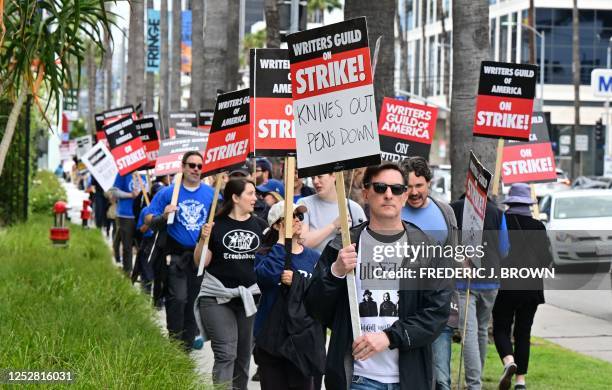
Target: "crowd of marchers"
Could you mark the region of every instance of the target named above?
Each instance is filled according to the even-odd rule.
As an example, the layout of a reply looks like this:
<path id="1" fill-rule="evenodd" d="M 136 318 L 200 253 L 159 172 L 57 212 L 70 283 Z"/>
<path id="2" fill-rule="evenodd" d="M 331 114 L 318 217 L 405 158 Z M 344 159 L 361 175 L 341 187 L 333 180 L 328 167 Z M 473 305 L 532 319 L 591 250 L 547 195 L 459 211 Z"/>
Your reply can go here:
<path id="1" fill-rule="evenodd" d="M 137 281 L 158 309 L 165 308 L 167 333 L 189 351 L 210 341 L 214 356 L 213 383 L 233 389 L 247 389 L 251 355 L 258 366 L 255 377 L 264 389 L 320 389 L 324 383 L 326 389 L 451 389 L 451 346 L 454 334 L 462 339 L 465 384 L 468 389 L 481 389 L 488 342 L 488 326 L 492 318 L 494 343 L 501 361 L 499 389 L 526 389 L 531 328 L 538 305 L 544 302 L 542 282 L 528 290 L 504 290 L 504 281 L 497 278 L 473 280 L 446 280 L 420 285 L 401 280 L 388 281 L 382 289 L 370 286 L 360 274 L 360 265 L 372 260 L 368 249 L 376 245 L 401 245 L 422 242 L 451 246 L 459 244 L 463 218 L 464 196 L 449 204 L 429 194 L 432 172 L 426 160 L 420 157 L 354 170 L 349 174 L 347 212 L 351 245 L 343 245 L 334 173 L 303 179 L 295 176 L 292 221 L 285 221 L 285 183 L 274 176 L 271 161 L 262 157 L 225 175 L 213 221 L 208 223 L 215 192 L 206 178 L 202 179 L 203 158 L 198 152 L 187 152 L 182 159 L 182 179 L 175 204 L 171 201 L 175 184 L 166 176 L 136 180 L 134 175 L 118 176 L 113 187 L 106 193 L 93 178 L 89 184 L 96 224 L 113 241 L 114 258 L 133 283 Z M 487 244 L 483 257 L 464 262 L 462 266 L 498 268 L 515 264 L 548 265 L 552 259 L 546 245 L 531 247 L 512 241 L 522 236 L 508 232 L 521 231 L 546 237 L 544 225 L 532 217 L 530 187 L 514 183 L 502 204 L 488 197 L 483 230 Z M 355 271 L 361 334 L 353 337 L 346 277 Z M 400 256 L 384 259 L 387 265 L 401 267 L 406 260 Z M 285 224 L 292 225 L 292 239 L 285 238 Z"/>

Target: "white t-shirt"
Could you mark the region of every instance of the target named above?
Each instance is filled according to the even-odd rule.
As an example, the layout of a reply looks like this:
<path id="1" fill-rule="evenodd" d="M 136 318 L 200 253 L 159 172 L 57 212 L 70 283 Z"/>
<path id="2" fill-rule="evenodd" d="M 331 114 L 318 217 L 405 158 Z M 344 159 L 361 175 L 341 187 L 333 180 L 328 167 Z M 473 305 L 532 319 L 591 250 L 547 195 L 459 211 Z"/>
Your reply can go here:
<path id="1" fill-rule="evenodd" d="M 356 288 L 358 293 L 361 328 L 362 334 L 380 332 L 386 329 L 399 319 L 398 315 L 399 309 L 399 279 L 388 280 L 374 279 L 373 274 L 374 267 L 392 268 L 399 269 L 404 257 L 390 257 L 386 256 L 380 261 L 374 260 L 373 249 L 375 245 L 394 245 L 398 242 L 401 246 L 407 240 L 405 232 L 401 232 L 395 235 L 388 235 L 382 236 L 366 228 L 361 234 L 359 242 L 358 259 L 358 266 L 356 270 Z M 383 383 L 399 383 L 399 349 L 386 349 L 363 361 L 354 360 L 354 375 L 362 376 Z"/>
<path id="2" fill-rule="evenodd" d="M 339 213 L 337 202 L 330 202 L 322 200 L 317 194 L 305 197 L 298 200 L 298 204 L 304 204 L 308 210 L 304 217 L 304 224 L 309 226 L 310 231 L 318 230 L 332 223 L 338 217 Z M 349 215 L 352 219 L 352 227 L 366 221 L 366 216 L 363 210 L 359 204 L 349 199 L 349 207 L 350 211 Z M 329 241 L 331 241 L 336 235 L 335 231 L 328 235 L 318 246 L 311 248 L 321 253 Z"/>

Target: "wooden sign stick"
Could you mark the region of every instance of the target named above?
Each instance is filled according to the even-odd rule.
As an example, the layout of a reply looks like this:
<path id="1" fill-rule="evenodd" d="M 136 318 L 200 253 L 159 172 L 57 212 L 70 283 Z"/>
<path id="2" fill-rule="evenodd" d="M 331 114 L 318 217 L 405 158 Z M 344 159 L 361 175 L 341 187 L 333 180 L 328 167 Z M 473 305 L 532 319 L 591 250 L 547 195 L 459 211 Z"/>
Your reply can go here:
<path id="1" fill-rule="evenodd" d="M 182 176 L 183 176 L 182 172 L 180 172 L 175 175 L 174 182 L 173 180 L 174 186 L 170 205 L 176 206 L 177 205 L 180 188 L 182 184 Z M 173 223 L 174 222 L 175 212 L 173 212 L 168 215 L 167 224 L 169 225 Z"/>
<path id="2" fill-rule="evenodd" d="M 150 204 L 150 199 L 149 201 L 148 191 L 143 182 L 140 174 L 134 173 L 134 174 L 137 180 L 139 187 L 142 190 L 144 199 L 145 199 L 145 203 L 148 207 Z"/>
<path id="3" fill-rule="evenodd" d="M 504 138 L 499 138 L 498 142 L 495 168 L 493 182 L 492 194 L 495 198 L 499 193 L 499 190 L 501 174 L 501 169 L 503 157 Z"/>
<path id="4" fill-rule="evenodd" d="M 539 206 L 537 201 L 537 197 L 535 191 L 535 187 L 533 183 L 530 183 L 531 196 L 532 198 L 535 202 L 533 205 L 532 214 L 533 214 L 533 218 L 538 219 L 539 219 Z"/>
<path id="5" fill-rule="evenodd" d="M 295 168 L 295 157 L 285 157 L 285 200 L 284 198 L 285 206 L 284 210 L 285 232 L 285 249 L 286 253 L 284 270 L 290 270 L 291 268 L 292 237 L 293 235 L 292 225 L 293 221 L 293 202 L 294 190 Z"/>
<path id="6" fill-rule="evenodd" d="M 344 175 L 342 171 L 335 173 L 336 179 L 336 183 L 337 199 L 339 211 L 339 217 L 341 225 L 342 247 L 346 247 L 351 245 L 350 235 L 348 221 L 347 206 L 347 202 L 344 184 Z M 346 276 L 350 313 L 352 331 L 354 339 L 358 338 L 361 334 L 359 313 L 357 299 L 356 283 L 354 270 L 351 270 Z"/>
<path id="7" fill-rule="evenodd" d="M 215 189 L 207 223 L 213 223 L 220 191 L 223 180 L 224 173 L 219 173 L 216 178 Z M 205 239 L 201 254 L 199 261 L 197 277 L 203 275 L 205 261 L 208 250 L 208 246 L 210 238 L 210 235 L 205 238 Z"/>

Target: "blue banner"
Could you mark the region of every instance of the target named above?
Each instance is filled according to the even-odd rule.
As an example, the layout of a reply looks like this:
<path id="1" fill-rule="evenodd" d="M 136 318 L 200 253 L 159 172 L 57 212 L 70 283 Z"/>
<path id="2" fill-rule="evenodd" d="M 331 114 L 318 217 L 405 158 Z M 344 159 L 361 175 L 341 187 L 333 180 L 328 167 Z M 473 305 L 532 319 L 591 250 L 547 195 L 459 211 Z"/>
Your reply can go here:
<path id="1" fill-rule="evenodd" d="M 191 73 L 192 55 L 192 15 L 191 10 L 183 10 L 182 13 L 182 21 L 181 44 L 181 73 Z"/>
<path id="2" fill-rule="evenodd" d="M 152 9 L 147 9 L 147 44 L 146 67 L 146 72 L 151 72 L 158 73 L 160 66 L 161 33 L 160 26 L 160 11 Z"/>

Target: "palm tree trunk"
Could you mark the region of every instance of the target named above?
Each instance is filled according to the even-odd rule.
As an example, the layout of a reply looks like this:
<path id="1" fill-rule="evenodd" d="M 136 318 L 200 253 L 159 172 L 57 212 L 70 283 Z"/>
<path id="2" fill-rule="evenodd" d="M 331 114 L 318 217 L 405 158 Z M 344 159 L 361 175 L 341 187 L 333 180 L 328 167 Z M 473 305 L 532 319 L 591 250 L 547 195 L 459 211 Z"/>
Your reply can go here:
<path id="1" fill-rule="evenodd" d="M 240 43 L 239 34 L 240 12 L 240 0 L 228 0 L 228 11 L 227 32 L 228 38 L 227 61 L 227 79 L 226 90 L 232 91 L 237 89 L 239 82 L 239 51 Z"/>
<path id="2" fill-rule="evenodd" d="M 277 0 L 265 0 L 264 6 L 265 8 L 266 34 L 266 47 L 271 48 L 280 48 L 280 36 L 279 27 L 280 23 L 279 19 L 278 2 Z"/>
<path id="3" fill-rule="evenodd" d="M 580 156 L 579 152 L 576 152 L 575 145 L 577 130 L 580 124 L 580 90 L 579 92 L 581 74 L 579 50 L 579 21 L 577 5 L 577 0 L 573 0 L 573 16 L 572 20 L 573 32 L 572 36 L 573 48 L 573 76 L 574 98 L 574 123 L 572 127 L 571 154 L 571 179 L 573 180 L 579 173 L 575 164 L 580 163 Z"/>
<path id="4" fill-rule="evenodd" d="M 105 38 L 104 70 L 105 76 L 105 80 L 104 101 L 104 105 L 105 109 L 110 109 L 113 105 L 113 93 L 112 84 L 113 72 L 112 65 L 113 55 L 111 43 L 111 38 L 110 31 L 108 31 Z"/>
<path id="5" fill-rule="evenodd" d="M 462 76 L 453 78 L 452 82 L 451 115 L 451 151 L 450 155 L 452 168 L 452 199 L 457 199 L 465 190 L 465 181 L 469 159 L 469 151 L 473 150 L 476 155 L 486 168 L 490 170 L 494 168 L 496 153 L 496 142 L 485 138 L 472 136 L 478 82 L 481 61 L 485 60 L 489 54 L 489 0 L 455 0 L 452 5 L 453 35 L 453 74 Z"/>
<path id="6" fill-rule="evenodd" d="M 407 60 L 408 53 L 406 35 L 405 30 L 402 26 L 400 15 L 399 8 L 396 7 L 396 23 L 398 27 L 398 35 L 400 47 L 400 69 L 399 74 L 400 78 L 399 82 L 399 86 L 401 90 L 408 91 L 409 87 L 408 83 Z M 407 4 L 407 1 L 404 2 Z M 407 25 L 404 26 L 407 28 Z"/>
<path id="7" fill-rule="evenodd" d="M 166 125 L 169 111 L 169 47 L 168 40 L 169 42 L 168 21 L 168 2 L 162 0 L 160 10 L 160 36 L 161 42 L 160 56 L 161 54 L 160 63 L 160 89 L 159 87 L 160 110 L 159 115 L 162 123 Z"/>
<path id="8" fill-rule="evenodd" d="M 201 106 L 203 92 L 201 87 L 204 76 L 204 58 L 202 54 L 204 51 L 204 0 L 193 0 L 191 5 L 192 13 L 192 61 L 191 84 L 190 89 L 191 105 L 190 105 L 193 110 L 199 110 L 204 107 Z"/>
<path id="9" fill-rule="evenodd" d="M 154 111 L 154 105 L 155 83 L 155 72 L 146 72 L 145 103 L 145 111 L 150 112 Z M 147 0 L 147 9 L 154 9 L 154 0 Z"/>
<path id="10" fill-rule="evenodd" d="M 20 113 L 28 93 L 27 86 L 24 80 L 22 80 L 22 84 L 16 101 L 11 109 L 6 125 L 5 131 L 0 144 L 0 177 L 2 174 L 4 165 L 12 140 Z"/>
<path id="11" fill-rule="evenodd" d="M 204 72 L 205 76 L 202 81 L 203 85 L 203 93 L 202 108 L 211 108 L 215 106 L 216 98 L 218 89 L 225 89 L 227 84 L 227 65 L 226 61 L 228 42 L 227 26 L 228 12 L 228 3 L 224 0 L 209 0 L 206 5 L 204 33 L 206 37 L 204 44 Z"/>
<path id="12" fill-rule="evenodd" d="M 395 14 L 395 0 L 379 0 L 375 1 L 367 0 L 346 0 L 344 10 L 345 19 L 355 18 L 361 16 L 366 16 L 367 20 L 369 44 L 372 60 L 375 48 L 375 44 L 378 37 L 382 36 L 380 48 L 374 80 L 375 97 L 378 117 L 382 104 L 382 99 L 386 96 L 395 96 L 394 83 L 395 51 L 394 50 L 394 24 L 389 22 L 394 20 Z"/>
<path id="13" fill-rule="evenodd" d="M 422 72 L 422 87 L 421 92 L 422 96 L 426 97 L 429 95 L 428 88 L 428 67 L 426 43 L 427 43 L 428 39 L 425 34 L 426 32 L 427 17 L 428 5 L 429 1 L 421 2 L 422 6 L 421 15 L 421 31 L 422 35 L 421 44 L 421 57 L 423 61 Z"/>
<path id="14" fill-rule="evenodd" d="M 172 0 L 172 53 L 170 57 L 170 83 L 169 87 L 170 91 L 170 110 L 180 110 L 181 96 L 181 31 L 182 27 L 181 0 Z"/>
<path id="15" fill-rule="evenodd" d="M 87 119 L 88 129 L 91 134 L 95 134 L 95 115 L 96 107 L 95 103 L 96 87 L 96 73 L 95 52 L 95 48 L 92 43 L 89 48 L 87 53 L 86 64 L 87 69 L 88 89 L 88 112 Z"/>
<path id="16" fill-rule="evenodd" d="M 126 83 L 126 103 L 136 105 L 142 102 L 145 94 L 145 79 L 144 62 L 145 56 L 144 33 L 144 0 L 132 0 L 130 3 L 130 17 L 128 51 L 128 71 Z"/>

